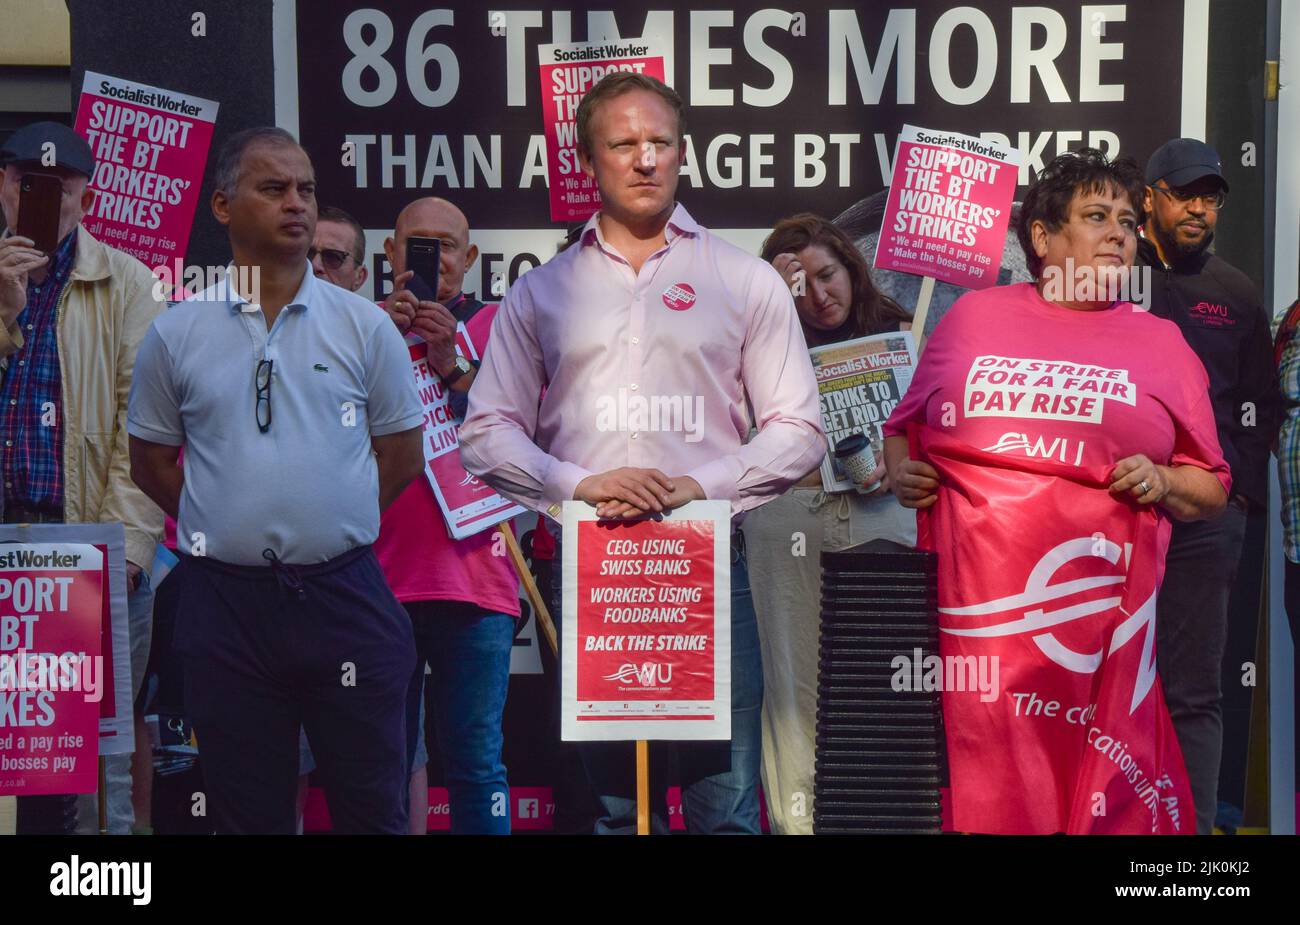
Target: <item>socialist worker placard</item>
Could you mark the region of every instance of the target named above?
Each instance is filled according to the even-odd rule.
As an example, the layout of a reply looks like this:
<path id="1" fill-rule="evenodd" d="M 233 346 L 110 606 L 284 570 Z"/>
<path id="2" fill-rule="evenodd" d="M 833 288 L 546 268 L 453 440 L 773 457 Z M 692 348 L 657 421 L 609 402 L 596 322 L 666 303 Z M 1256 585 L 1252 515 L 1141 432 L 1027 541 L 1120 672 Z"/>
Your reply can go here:
<path id="1" fill-rule="evenodd" d="M 86 72 L 74 127 L 87 141 L 97 162 L 90 186 L 96 191 L 96 199 L 84 222 L 87 231 L 98 239 L 141 260 L 165 282 L 180 286 L 184 276 L 183 263 L 201 190 L 206 160 L 218 111 L 218 102 L 89 71 Z"/>
<path id="2" fill-rule="evenodd" d="M 569 44 L 549 44 L 539 46 L 542 110 L 545 136 L 551 220 L 555 222 L 583 222 L 600 209 L 600 194 L 594 179 L 584 173 L 578 159 L 577 112 L 582 96 L 606 75 L 617 72 L 638 73 L 663 81 L 665 77 L 663 40 L 655 36 L 643 39 Z M 649 151 L 638 155 L 652 157 L 663 152 Z"/>
<path id="3" fill-rule="evenodd" d="M 0 796 L 93 792 L 97 785 L 98 730 L 106 676 L 101 641 L 104 594 L 104 551 L 91 544 L 55 542 L 0 544 Z"/>
<path id="4" fill-rule="evenodd" d="M 630 521 L 599 521 L 592 507 L 580 501 L 564 505 L 562 657 L 562 736 L 563 740 L 730 739 L 730 506 L 724 501 L 696 501 L 656 518 Z"/>
<path id="5" fill-rule="evenodd" d="M 1018 149 L 976 137 L 952 132 L 939 132 L 905 124 L 896 145 L 891 182 L 874 267 L 930 277 L 968 289 L 981 289 L 996 285 L 1021 158 Z"/>

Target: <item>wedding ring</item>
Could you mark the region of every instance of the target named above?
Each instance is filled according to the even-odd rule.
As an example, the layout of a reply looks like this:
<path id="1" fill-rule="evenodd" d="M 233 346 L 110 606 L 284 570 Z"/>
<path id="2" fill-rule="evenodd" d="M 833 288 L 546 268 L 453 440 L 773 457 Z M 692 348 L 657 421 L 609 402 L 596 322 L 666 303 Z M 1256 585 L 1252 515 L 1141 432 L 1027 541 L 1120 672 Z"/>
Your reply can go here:
<path id="1" fill-rule="evenodd" d="M 1146 480 L 1142 480 L 1139 484 L 1141 490 L 1141 494 L 1144 495 L 1150 492 L 1150 488 Z"/>

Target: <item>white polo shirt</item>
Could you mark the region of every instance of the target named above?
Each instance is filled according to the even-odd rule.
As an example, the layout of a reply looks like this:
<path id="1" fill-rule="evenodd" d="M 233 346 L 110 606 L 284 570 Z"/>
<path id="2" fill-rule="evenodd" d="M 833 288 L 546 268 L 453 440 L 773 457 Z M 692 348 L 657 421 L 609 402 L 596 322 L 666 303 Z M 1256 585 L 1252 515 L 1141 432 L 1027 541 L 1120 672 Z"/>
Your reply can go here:
<path id="1" fill-rule="evenodd" d="M 184 484 L 179 505 L 178 542 L 182 551 L 236 564 L 267 566 L 262 550 L 269 548 L 285 563 L 320 563 L 376 539 L 379 530 L 378 471 L 370 438 L 420 427 L 423 417 L 404 341 L 385 313 L 368 300 L 315 277 L 306 262 L 302 285 L 268 332 L 264 316 L 223 281 L 158 316 L 139 347 L 129 400 L 127 430 L 132 436 L 155 443 L 184 446 Z M 270 393 L 271 425 L 265 434 L 258 427 L 255 374 L 260 360 L 273 360 Z"/>

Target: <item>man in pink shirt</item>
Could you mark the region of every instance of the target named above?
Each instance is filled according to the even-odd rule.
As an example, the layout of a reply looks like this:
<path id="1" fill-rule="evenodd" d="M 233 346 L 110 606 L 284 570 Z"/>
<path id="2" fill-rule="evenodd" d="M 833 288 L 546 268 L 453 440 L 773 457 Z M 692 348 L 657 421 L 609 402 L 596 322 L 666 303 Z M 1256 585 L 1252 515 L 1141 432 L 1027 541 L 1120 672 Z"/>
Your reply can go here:
<path id="1" fill-rule="evenodd" d="M 413 619 L 418 658 L 408 697 L 408 760 L 414 760 L 426 663 L 439 746 L 449 793 L 453 834 L 509 834 L 510 824 L 506 770 L 503 764 L 501 723 L 508 685 L 510 653 L 519 612 L 518 580 L 508 555 L 494 555 L 492 529 L 457 541 L 450 538 L 441 509 L 426 477 L 414 480 L 384 513 L 375 550 L 390 587 Z M 442 199 L 426 198 L 410 203 L 397 217 L 394 234 L 384 245 L 394 272 L 395 288 L 382 305 L 406 339 L 413 359 L 425 355 L 430 368 L 454 394 L 463 393 L 475 374 L 457 367 L 454 340 L 458 323 L 464 323 L 478 353 L 483 354 L 494 309 L 461 292 L 464 275 L 477 256 L 477 248 L 470 244 L 467 218 L 456 206 Z M 421 301 L 405 286 L 412 276 L 405 266 L 406 241 L 412 235 L 441 240 L 437 302 Z"/>
<path id="2" fill-rule="evenodd" d="M 622 72 L 605 78 L 587 92 L 576 115 L 580 160 L 600 188 L 602 211 L 589 221 L 575 245 L 518 279 L 501 305 L 461 432 L 463 464 L 502 493 L 556 520 L 566 499 L 586 500 L 602 517 L 625 518 L 658 512 L 697 499 L 726 499 L 736 516 L 777 496 L 818 465 L 826 451 L 813 376 L 790 293 L 775 269 L 707 232 L 673 199 L 683 158 L 681 100 L 674 91 L 652 78 Z M 743 551 L 733 538 L 732 601 L 732 741 L 677 744 L 686 822 L 692 832 L 757 833 L 762 675 L 755 621 Z M 636 823 L 631 742 L 584 745 L 584 762 L 603 806 L 596 832 L 632 832 Z M 662 811 L 653 820 L 655 830 L 667 831 Z M 665 788 L 655 779 L 651 790 L 658 802 Z M 652 758 L 652 777 L 666 762 Z"/>

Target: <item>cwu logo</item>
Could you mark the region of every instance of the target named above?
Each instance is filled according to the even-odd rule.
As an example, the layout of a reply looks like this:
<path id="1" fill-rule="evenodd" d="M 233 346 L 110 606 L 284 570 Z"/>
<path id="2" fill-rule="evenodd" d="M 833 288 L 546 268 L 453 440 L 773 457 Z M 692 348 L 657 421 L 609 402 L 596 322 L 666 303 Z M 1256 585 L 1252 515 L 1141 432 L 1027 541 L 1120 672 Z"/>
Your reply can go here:
<path id="1" fill-rule="evenodd" d="M 1061 462 L 1077 466 L 1081 464 L 1086 441 L 1057 437 L 1053 438 L 1049 441 L 1039 435 L 1031 442 L 1027 433 L 1008 432 L 1003 434 L 995 444 L 982 448 L 986 452 L 997 454 L 1011 453 L 1024 455 L 1030 458 L 1054 459 Z M 1070 452 L 1072 441 L 1074 444 L 1074 453 Z"/>
<path id="2" fill-rule="evenodd" d="M 638 666 L 631 663 L 623 663 L 618 670 L 610 675 L 604 676 L 603 680 L 626 684 L 638 683 L 642 686 L 648 688 L 671 683 L 672 673 L 672 664 L 666 664 L 649 662 Z"/>
<path id="3" fill-rule="evenodd" d="M 458 483 L 457 487 L 466 488 L 473 492 L 491 491 L 490 487 L 475 476 L 470 473 L 466 472 L 465 477 Z"/>
<path id="4" fill-rule="evenodd" d="M 940 625 L 940 631 L 956 636 L 991 638 L 1029 633 L 1036 646 L 1054 663 L 1075 673 L 1094 674 L 1108 654 L 1112 654 L 1142 632 L 1142 652 L 1130 705 L 1130 715 L 1144 701 L 1156 678 L 1155 637 L 1156 591 L 1132 615 L 1123 610 L 1118 589 L 1127 581 L 1127 574 L 1096 575 L 1052 583 L 1051 579 L 1065 565 L 1083 558 L 1102 559 L 1116 566 L 1123 555 L 1126 570 L 1132 546 L 1121 547 L 1101 536 L 1069 539 L 1047 552 L 1030 571 L 1024 592 L 964 607 L 939 608 L 939 613 L 948 617 L 1006 616 L 1001 622 L 975 627 L 954 625 L 950 620 Z M 1093 651 L 1079 652 L 1057 638 L 1065 625 L 1113 610 L 1118 609 L 1127 618 L 1114 628 L 1108 643 Z M 1050 610 L 1048 606 L 1069 597 L 1102 589 L 1102 595 Z"/>

